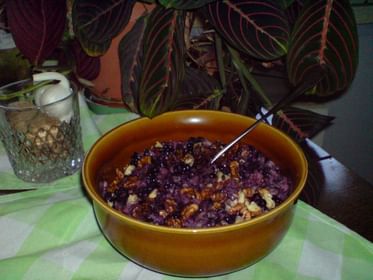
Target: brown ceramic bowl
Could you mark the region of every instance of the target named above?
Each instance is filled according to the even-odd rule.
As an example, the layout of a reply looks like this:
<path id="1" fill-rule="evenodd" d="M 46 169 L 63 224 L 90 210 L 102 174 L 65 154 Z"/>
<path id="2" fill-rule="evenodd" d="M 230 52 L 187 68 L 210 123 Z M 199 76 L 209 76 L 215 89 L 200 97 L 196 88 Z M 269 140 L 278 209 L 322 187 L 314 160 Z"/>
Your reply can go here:
<path id="1" fill-rule="evenodd" d="M 117 250 L 133 261 L 150 269 L 168 274 L 183 276 L 209 276 L 227 273 L 244 268 L 258 261 L 272 251 L 284 237 L 292 221 L 295 203 L 304 186 L 307 175 L 307 163 L 302 151 L 293 141 L 280 131 L 262 123 L 242 141 L 252 144 L 276 162 L 295 181 L 295 187 L 289 198 L 276 208 L 261 216 L 248 221 L 228 226 L 200 229 L 179 229 L 149 224 L 124 215 L 108 206 L 98 193 L 97 174 L 103 170 L 108 173 L 127 162 L 132 153 L 151 146 L 157 140 L 175 140 L 186 139 L 192 136 L 201 136 L 209 139 L 227 142 L 255 121 L 245 116 L 215 111 L 192 111 L 172 112 L 161 115 L 153 119 L 141 118 L 115 128 L 103 136 L 95 143 L 87 155 L 83 167 L 83 178 L 86 189 L 93 202 L 94 210 L 99 224 L 104 234 Z"/>

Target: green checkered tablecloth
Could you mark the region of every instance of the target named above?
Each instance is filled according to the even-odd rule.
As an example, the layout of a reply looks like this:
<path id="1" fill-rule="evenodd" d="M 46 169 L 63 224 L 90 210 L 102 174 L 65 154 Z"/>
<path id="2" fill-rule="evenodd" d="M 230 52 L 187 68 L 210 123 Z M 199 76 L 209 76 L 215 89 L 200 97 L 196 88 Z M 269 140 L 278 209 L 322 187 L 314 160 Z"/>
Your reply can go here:
<path id="1" fill-rule="evenodd" d="M 0 279 L 150 279 L 179 279 L 145 269 L 133 263 L 118 253 L 101 234 L 90 203 L 83 191 L 79 172 L 46 185 L 28 184 L 14 177 L 2 146 L 0 152 L 0 189 L 9 189 L 38 188 L 32 191 L 0 196 Z M 243 270 L 212 279 L 266 279 L 323 279 L 327 280 L 338 279 L 373 279 L 373 244 L 300 200 L 296 205 L 295 218 L 285 238 L 273 252 L 256 264 Z M 84 146 L 86 151 L 101 134 L 116 125 L 137 117 L 131 114 L 94 115 L 88 109 L 84 101 L 80 99 Z"/>

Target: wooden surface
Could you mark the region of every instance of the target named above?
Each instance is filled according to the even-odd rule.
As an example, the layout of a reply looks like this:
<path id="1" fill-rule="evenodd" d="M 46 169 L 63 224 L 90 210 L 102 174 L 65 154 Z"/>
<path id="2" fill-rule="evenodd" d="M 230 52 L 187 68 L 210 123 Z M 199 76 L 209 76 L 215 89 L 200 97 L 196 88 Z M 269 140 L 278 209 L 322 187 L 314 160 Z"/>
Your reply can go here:
<path id="1" fill-rule="evenodd" d="M 309 181 L 302 194 L 301 199 L 327 215 L 333 218 L 364 237 L 373 242 L 373 186 L 350 170 L 312 142 L 308 141 L 304 148 L 308 156 L 308 160 L 310 167 Z M 0 195 L 14 192 L 16 191 L 0 191 Z"/>
<path id="2" fill-rule="evenodd" d="M 321 174 L 317 177 L 310 173 L 309 180 L 313 178 L 315 182 L 305 188 L 301 196 L 301 199 L 327 215 L 333 218 L 364 237 L 373 242 L 373 185 L 369 184 L 368 182 L 346 167 L 312 142 L 308 142 L 308 149 L 312 151 L 314 156 L 308 159 L 311 169 L 316 167 Z"/>

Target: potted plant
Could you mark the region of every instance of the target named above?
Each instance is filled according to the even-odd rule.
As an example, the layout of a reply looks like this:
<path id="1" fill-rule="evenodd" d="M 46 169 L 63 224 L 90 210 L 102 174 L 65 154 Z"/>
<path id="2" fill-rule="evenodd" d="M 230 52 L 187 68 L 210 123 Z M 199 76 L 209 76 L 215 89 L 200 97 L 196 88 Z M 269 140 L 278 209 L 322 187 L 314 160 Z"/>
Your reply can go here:
<path id="1" fill-rule="evenodd" d="M 70 69 L 73 76 L 85 86 L 98 75 L 100 67 L 100 57 L 107 52 L 113 39 L 127 26 L 135 5 L 144 5 L 145 11 L 121 40 L 118 49 L 121 72 L 121 89 L 123 102 L 131 111 L 151 117 L 166 111 L 187 108 L 227 109 L 239 113 L 253 116 L 261 112 L 261 108 L 269 108 L 283 95 L 288 95 L 293 88 L 312 83 L 312 73 L 317 72 L 320 76 L 301 97 L 321 101 L 344 92 L 352 82 L 357 68 L 358 46 L 356 24 L 350 2 L 346 0 L 289 1 L 262 1 L 170 0 L 125 1 L 61 0 L 40 1 L 2 0 L 1 4 L 2 28 L 12 34 L 20 54 L 17 58 L 24 57 L 32 65 L 32 71 L 39 71 L 44 67 L 43 63 L 52 58 L 58 61 L 57 69 Z M 290 103 L 274 115 L 273 124 L 288 132 L 298 140 L 313 136 L 331 122 L 332 118 L 292 107 Z M 280 94 L 269 91 L 262 77 L 269 77 L 274 74 L 281 78 L 286 90 Z"/>

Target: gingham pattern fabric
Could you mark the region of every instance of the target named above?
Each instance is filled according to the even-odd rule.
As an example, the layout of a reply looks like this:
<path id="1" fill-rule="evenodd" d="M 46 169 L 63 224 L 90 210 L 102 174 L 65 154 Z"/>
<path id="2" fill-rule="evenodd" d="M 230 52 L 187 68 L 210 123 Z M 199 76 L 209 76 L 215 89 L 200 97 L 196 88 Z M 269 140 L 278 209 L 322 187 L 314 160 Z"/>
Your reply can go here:
<path id="1" fill-rule="evenodd" d="M 12 189 L 37 188 L 36 190 L 9 195 L 0 196 L 0 279 L 110 279 L 163 279 L 182 279 L 177 277 L 168 276 L 145 269 L 130 261 L 118 253 L 102 235 L 95 219 L 91 204 L 83 191 L 79 173 L 69 176 L 47 185 L 28 184 L 18 179 L 13 175 L 3 148 L 1 148 L 0 189 Z M 210 279 L 265 280 L 274 279 L 323 279 L 327 280 L 340 279 L 373 279 L 373 244 L 300 200 L 296 205 L 295 218 L 283 241 L 272 253 L 254 265 L 240 271 Z M 94 115 L 88 110 L 84 100 L 80 100 L 84 147 L 87 151 L 100 134 L 121 123 L 137 117 L 132 114 Z"/>

